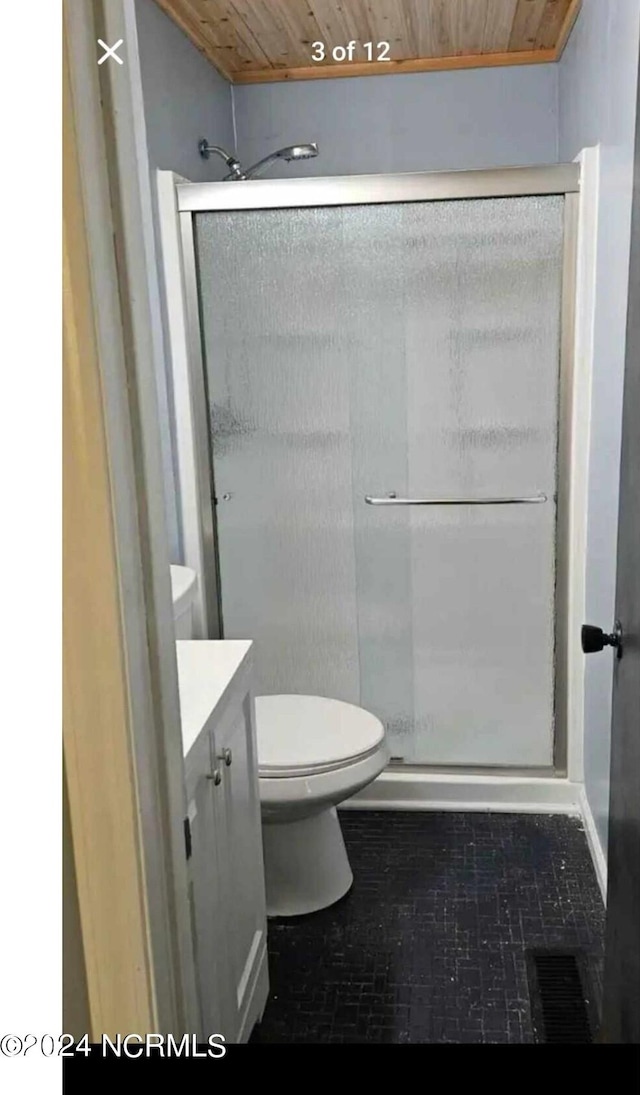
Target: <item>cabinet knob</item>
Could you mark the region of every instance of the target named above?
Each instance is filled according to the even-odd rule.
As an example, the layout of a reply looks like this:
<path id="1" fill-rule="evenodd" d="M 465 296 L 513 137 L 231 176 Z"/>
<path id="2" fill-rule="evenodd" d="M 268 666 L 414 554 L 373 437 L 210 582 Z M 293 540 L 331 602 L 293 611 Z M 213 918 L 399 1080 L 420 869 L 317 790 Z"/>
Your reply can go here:
<path id="1" fill-rule="evenodd" d="M 215 769 L 211 774 L 207 774 L 207 779 L 212 780 L 215 786 L 217 786 L 221 783 L 222 779 L 222 774 L 220 769 Z"/>
<path id="2" fill-rule="evenodd" d="M 223 748 L 221 755 L 220 753 L 217 758 L 223 761 L 228 768 L 232 763 L 232 752 L 231 748 Z"/>

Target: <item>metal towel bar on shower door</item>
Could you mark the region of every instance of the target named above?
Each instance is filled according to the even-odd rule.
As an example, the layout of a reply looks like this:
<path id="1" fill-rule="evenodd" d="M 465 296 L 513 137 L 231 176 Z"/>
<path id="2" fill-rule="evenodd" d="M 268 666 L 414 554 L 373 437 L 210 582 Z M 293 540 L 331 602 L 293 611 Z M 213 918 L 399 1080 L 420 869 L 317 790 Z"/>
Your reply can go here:
<path id="1" fill-rule="evenodd" d="M 548 501 L 547 495 L 541 493 L 530 497 L 476 498 L 400 498 L 392 493 L 384 497 L 365 496 L 366 504 L 374 506 L 414 506 L 493 505 L 541 504 Z"/>

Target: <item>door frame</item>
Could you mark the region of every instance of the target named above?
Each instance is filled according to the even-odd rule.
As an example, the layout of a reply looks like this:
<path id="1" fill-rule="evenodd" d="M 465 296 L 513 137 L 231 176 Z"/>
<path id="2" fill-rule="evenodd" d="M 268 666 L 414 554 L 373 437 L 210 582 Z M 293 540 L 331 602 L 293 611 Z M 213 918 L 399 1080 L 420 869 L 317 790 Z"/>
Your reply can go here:
<path id="1" fill-rule="evenodd" d="M 65 297 L 66 322 L 79 333 L 75 355 L 65 357 L 65 381 L 72 366 L 67 431 L 70 507 L 76 497 L 84 499 L 86 518 L 69 525 L 65 564 L 66 686 L 64 749 L 70 824 L 92 1037 L 126 1031 L 200 1034 L 184 834 L 185 799 L 177 672 L 155 380 L 154 308 L 160 305 L 152 290 L 153 259 L 150 181 L 140 153 L 146 146 L 139 79 L 135 11 L 132 0 L 97 0 L 93 5 L 64 0 L 64 32 L 67 64 L 65 130 L 69 143 L 65 215 L 73 233 L 75 272 Z M 97 66 L 96 39 L 125 40 L 126 66 Z M 91 635 L 109 612 L 109 665 L 105 649 L 83 661 L 83 636 Z M 106 714 L 117 703 L 117 719 Z M 99 510 L 101 526 L 90 520 Z"/>
<path id="2" fill-rule="evenodd" d="M 577 531 L 571 474 L 575 430 L 574 413 L 577 262 L 581 207 L 582 163 L 462 171 L 201 183 L 189 183 L 161 170 L 157 175 L 165 285 L 171 288 L 173 324 L 170 328 L 172 371 L 177 389 L 191 389 L 188 420 L 176 424 L 177 450 L 187 450 L 191 468 L 191 494 L 198 500 L 181 511 L 186 563 L 203 575 L 201 615 L 207 622 L 205 634 L 215 639 L 222 636 L 220 584 L 215 505 L 215 473 L 209 433 L 210 410 L 206 380 L 197 275 L 194 217 L 197 212 L 438 201 L 562 194 L 565 198 L 565 224 L 559 381 L 556 562 L 555 721 L 552 765 L 548 768 L 526 769 L 484 767 L 392 766 L 382 779 L 392 779 L 394 774 L 468 775 L 482 777 L 521 775 L 535 779 L 570 777 L 576 783 L 581 777 L 581 759 L 574 763 L 573 753 L 581 755 L 581 727 L 574 727 L 569 717 L 576 709 L 574 693 L 579 686 L 572 664 L 576 653 L 570 649 L 569 611 L 572 601 L 582 602 L 583 592 L 574 589 L 573 547 Z M 189 552 L 188 541 L 198 544 L 198 551 Z"/>

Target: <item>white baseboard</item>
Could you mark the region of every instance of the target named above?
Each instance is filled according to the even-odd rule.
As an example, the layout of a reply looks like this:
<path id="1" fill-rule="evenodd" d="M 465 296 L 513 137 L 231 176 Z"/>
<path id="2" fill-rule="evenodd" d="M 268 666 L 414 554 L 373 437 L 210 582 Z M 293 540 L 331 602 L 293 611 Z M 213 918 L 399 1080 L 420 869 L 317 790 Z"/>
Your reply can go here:
<path id="1" fill-rule="evenodd" d="M 562 813 L 582 816 L 580 784 L 560 778 L 518 776 L 433 774 L 390 770 L 384 772 L 371 784 L 343 804 L 341 808 L 379 810 L 436 810 L 489 811 L 539 813 Z"/>
<path id="2" fill-rule="evenodd" d="M 595 823 L 595 821 L 583 786 L 580 793 L 580 811 L 584 826 L 585 834 L 604 903 L 606 904 L 607 892 L 607 863 L 605 853 Z"/>

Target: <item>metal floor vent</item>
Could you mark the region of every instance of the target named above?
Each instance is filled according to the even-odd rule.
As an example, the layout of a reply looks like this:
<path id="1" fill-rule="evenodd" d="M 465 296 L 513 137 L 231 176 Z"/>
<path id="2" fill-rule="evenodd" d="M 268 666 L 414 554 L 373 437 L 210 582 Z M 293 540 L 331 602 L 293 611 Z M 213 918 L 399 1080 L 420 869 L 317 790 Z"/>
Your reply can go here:
<path id="1" fill-rule="evenodd" d="M 586 990 L 587 982 L 582 952 L 544 948 L 528 950 L 526 955 L 532 1018 L 537 1043 L 553 1044 L 581 1044 L 593 1042 L 593 1010 Z"/>

